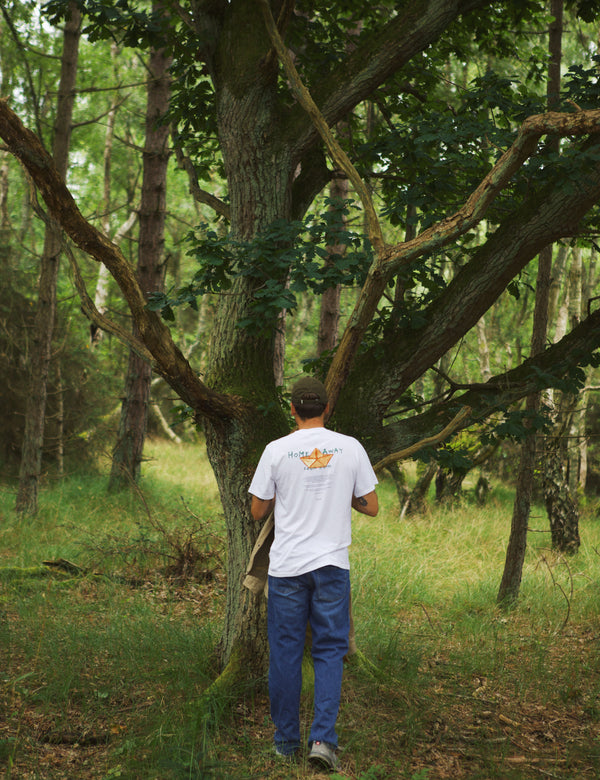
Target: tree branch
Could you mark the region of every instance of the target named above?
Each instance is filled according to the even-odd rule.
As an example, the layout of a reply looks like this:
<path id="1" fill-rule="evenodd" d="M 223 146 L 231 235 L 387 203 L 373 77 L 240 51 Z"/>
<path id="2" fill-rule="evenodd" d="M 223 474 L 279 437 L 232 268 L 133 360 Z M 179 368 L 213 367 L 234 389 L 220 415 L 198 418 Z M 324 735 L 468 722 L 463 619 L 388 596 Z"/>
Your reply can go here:
<path id="1" fill-rule="evenodd" d="M 426 254 L 437 250 L 463 235 L 479 223 L 491 204 L 507 185 L 514 174 L 535 151 L 539 140 L 542 136 L 551 134 L 557 137 L 576 136 L 600 133 L 600 109 L 570 113 L 554 112 L 530 116 L 523 122 L 511 147 L 501 155 L 490 171 L 457 212 L 421 233 L 413 240 L 401 243 L 389 248 L 385 260 L 387 280 L 403 266 Z"/>
<path id="2" fill-rule="evenodd" d="M 468 407 L 464 407 L 439 433 L 423 439 L 411 445 L 404 449 L 389 455 L 377 462 L 373 467 L 376 473 L 384 468 L 395 462 L 406 459 L 425 447 L 442 442 L 448 438 L 460 427 L 465 427 L 464 424 L 470 415 L 472 410 Z"/>
<path id="3" fill-rule="evenodd" d="M 516 368 L 491 378 L 486 386 L 470 390 L 460 396 L 446 401 L 418 415 L 407 417 L 374 430 L 365 441 L 369 454 L 373 460 L 377 461 L 396 451 L 410 448 L 423 439 L 423 432 L 441 430 L 457 418 L 456 409 L 466 407 L 470 409 L 470 422 L 483 421 L 499 410 L 505 409 L 525 397 L 544 388 L 555 386 L 558 380 L 565 377 L 576 366 L 585 361 L 591 353 L 600 348 L 600 309 L 592 314 L 558 342 L 550 346 L 543 352 L 528 359 Z M 465 417 L 455 428 L 454 433 L 467 426 Z"/>
<path id="4" fill-rule="evenodd" d="M 313 87 L 312 94 L 326 122 L 331 126 L 343 119 L 362 101 L 370 97 L 383 82 L 399 70 L 420 52 L 425 50 L 440 37 L 459 16 L 467 14 L 477 8 L 492 5 L 488 0 L 415 0 L 407 5 L 392 20 L 375 35 L 365 34 L 359 38 L 352 52 L 329 73 L 325 73 Z M 304 150 L 319 140 L 313 125 L 299 128 L 299 149 Z"/>
<path id="5" fill-rule="evenodd" d="M 67 255 L 73 275 L 75 284 L 81 303 L 83 311 L 89 320 L 104 331 L 114 335 L 144 360 L 152 361 L 152 354 L 135 336 L 108 318 L 99 311 L 88 293 L 76 259 L 69 245 L 64 240 L 63 249 Z"/>
<path id="6" fill-rule="evenodd" d="M 181 148 L 176 143 L 174 146 L 178 166 L 185 171 L 188 177 L 190 194 L 198 203 L 202 203 L 208 206 L 221 216 L 229 221 L 231 215 L 230 206 L 223 201 L 201 188 L 198 183 L 198 179 L 196 173 L 193 163 L 190 158 L 186 156 Z"/>
<path id="7" fill-rule="evenodd" d="M 600 165 L 581 166 L 577 180 L 550 180 L 544 188 L 536 193 L 536 199 L 515 207 L 514 211 L 476 252 L 442 292 L 434 298 L 428 307 L 420 312 L 425 325 L 416 331 L 405 328 L 388 328 L 378 346 L 386 354 L 385 367 L 371 350 L 365 350 L 355 359 L 342 402 L 347 415 L 346 403 L 352 404 L 352 386 L 358 385 L 361 393 L 370 398 L 374 417 L 380 418 L 400 394 L 436 363 L 438 359 L 456 345 L 498 299 L 508 284 L 545 246 L 563 237 L 576 235 L 581 218 L 600 200 Z"/>
<path id="8" fill-rule="evenodd" d="M 247 406 L 240 398 L 219 393 L 206 387 L 174 343 L 169 330 L 156 314 L 146 308 L 146 301 L 133 272 L 119 248 L 83 217 L 64 181 L 59 174 L 51 158 L 35 135 L 25 127 L 17 116 L 9 107 L 7 99 L 0 99 L 0 134 L 12 154 L 20 160 L 42 195 L 50 214 L 77 246 L 96 260 L 106 265 L 119 286 L 138 326 L 141 341 L 153 358 L 156 371 L 199 416 L 205 416 L 218 421 L 240 416 L 247 410 Z"/>
<path id="9" fill-rule="evenodd" d="M 490 205 L 507 184 L 514 173 L 535 150 L 540 137 L 548 132 L 565 137 L 600 133 L 600 109 L 567 114 L 555 112 L 529 117 L 522 125 L 511 148 L 505 152 L 462 207 L 453 215 L 436 224 L 413 239 L 396 245 L 376 255 L 347 324 L 329 369 L 327 383 L 331 406 L 333 407 L 348 376 L 353 362 L 364 335 L 373 318 L 389 279 L 400 267 L 449 244 L 467 232 L 482 219 Z M 564 209 L 561 217 L 545 225 L 546 238 L 544 243 L 549 243 L 549 234 L 556 234 L 558 225 L 573 225 L 598 198 L 598 169 L 593 167 L 580 176 L 581 184 L 572 196 L 577 206 L 570 212 Z M 534 245 L 538 236 L 534 235 L 529 242 L 534 250 L 531 254 L 524 255 L 521 248 L 515 256 L 521 267 L 541 248 Z M 507 279 L 494 268 L 494 280 L 503 290 L 512 276 Z M 466 309 L 463 302 L 463 316 L 478 319 L 482 312 L 475 317 L 476 309 Z M 446 321 L 446 341 L 456 331 Z M 477 279 L 478 299 L 481 300 L 481 280 Z M 437 301 L 434 308 L 440 312 Z M 554 197 L 549 193 L 549 202 Z M 462 328 L 461 335 L 468 329 Z"/>
<path id="10" fill-rule="evenodd" d="M 362 203 L 367 220 L 369 240 L 378 252 L 382 251 L 385 245 L 381 228 L 369 191 L 348 157 L 337 141 L 311 96 L 307 88 L 303 84 L 286 47 L 282 40 L 272 15 L 268 0 L 258 0 L 269 35 L 276 49 L 290 83 L 292 90 L 310 117 L 327 147 L 333 160 L 347 175 Z"/>
<path id="11" fill-rule="evenodd" d="M 307 113 L 336 163 L 348 176 L 365 207 L 369 233 L 376 255 L 352 316 L 342 336 L 326 379 L 332 410 L 347 378 L 357 350 L 372 319 L 390 277 L 402 266 L 421 256 L 447 245 L 477 224 L 514 173 L 533 152 L 540 136 L 550 132 L 566 136 L 599 131 L 598 112 L 578 112 L 574 114 L 548 114 L 529 118 L 522 126 L 513 145 L 501 158 L 460 210 L 411 241 L 391 247 L 385 245 L 369 193 L 350 161 L 334 139 L 328 125 L 341 118 L 388 76 L 395 72 L 418 51 L 423 49 L 439 36 L 458 15 L 486 4 L 477 0 L 462 3 L 450 0 L 415 3 L 401 16 L 395 18 L 377 37 L 360 41 L 356 49 L 338 69 L 325 77 L 315 90 L 318 95 L 327 95 L 320 110 L 301 80 L 276 28 L 267 0 L 259 0 L 266 26 L 300 104 Z M 298 149 L 309 148 L 305 141 L 299 140 Z M 333 88 L 337 78 L 339 89 Z"/>

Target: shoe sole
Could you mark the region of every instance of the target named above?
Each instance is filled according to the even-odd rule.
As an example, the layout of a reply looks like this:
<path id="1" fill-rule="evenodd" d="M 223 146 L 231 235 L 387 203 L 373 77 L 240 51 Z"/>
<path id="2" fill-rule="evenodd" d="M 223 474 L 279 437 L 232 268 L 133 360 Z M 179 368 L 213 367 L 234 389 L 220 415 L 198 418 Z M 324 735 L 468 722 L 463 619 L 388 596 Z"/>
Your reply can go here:
<path id="1" fill-rule="evenodd" d="M 337 767 L 337 763 L 333 764 L 329 761 L 326 757 L 318 755 L 312 755 L 308 757 L 308 761 L 312 764 L 317 766 L 320 768 L 324 768 L 330 771 L 334 771 Z"/>

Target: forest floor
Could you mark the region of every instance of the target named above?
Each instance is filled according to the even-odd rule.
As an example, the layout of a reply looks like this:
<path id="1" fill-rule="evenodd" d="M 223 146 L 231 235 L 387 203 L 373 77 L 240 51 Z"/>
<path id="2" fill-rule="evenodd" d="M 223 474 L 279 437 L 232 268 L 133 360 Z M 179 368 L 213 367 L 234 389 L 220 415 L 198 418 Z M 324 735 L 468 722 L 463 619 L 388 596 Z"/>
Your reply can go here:
<path id="1" fill-rule="evenodd" d="M 225 604 L 226 578 L 221 539 L 225 538 L 217 491 L 197 447 L 179 448 L 155 445 L 156 460 L 148 464 L 144 501 L 129 496 L 107 497 L 103 479 L 88 476 L 62 483 L 44 494 L 45 504 L 36 520 L 22 521 L 13 514 L 14 493 L 0 486 L 0 779 L 5 780 L 276 780 L 325 777 L 308 764 L 305 750 L 294 764 L 281 763 L 274 755 L 265 679 L 253 680 L 202 709 L 203 694 L 218 674 L 217 652 Z M 461 505 L 399 522 L 395 486 L 385 480 L 378 489 L 381 509 L 377 520 L 355 516 L 351 553 L 354 613 L 359 653 L 347 662 L 338 724 L 340 765 L 335 777 L 356 780 L 588 780 L 600 776 L 600 521 L 591 506 L 581 523 L 582 549 L 568 560 L 548 550 L 542 512 L 533 518 L 519 601 L 511 611 L 500 611 L 495 603 L 512 509 L 510 490 L 496 486 L 485 509 L 475 506 L 467 494 Z M 172 576 L 173 547 L 192 540 L 205 552 L 197 559 L 205 568 L 183 581 Z M 306 657 L 301 723 L 308 734 L 312 703 L 310 660 Z M 44 560 L 81 562 L 81 572 L 43 564 Z"/>
<path id="2" fill-rule="evenodd" d="M 372 676 L 363 664 L 351 659 L 347 665 L 339 724 L 341 752 L 337 776 L 347 778 L 410 778 L 422 780 L 482 778 L 596 778 L 600 776 L 599 626 L 571 626 L 559 635 L 530 637 L 506 653 L 500 678 L 462 666 L 455 660 L 452 636 L 446 643 L 437 641 L 434 655 L 422 655 L 408 694 L 400 682 L 384 674 Z M 82 689 L 99 690 L 79 680 L 82 690 L 72 689 L 65 709 L 58 710 L 33 687 L 38 675 L 25 646 L 20 654 L 18 641 L 13 643 L 9 662 L 10 678 L 0 688 L 0 772 L 4 767 L 4 778 L 31 778 L 97 780 L 114 777 L 133 778 L 317 778 L 323 776 L 309 765 L 304 754 L 291 766 L 279 763 L 272 753 L 268 698 L 261 686 L 239 695 L 211 738 L 188 765 L 185 757 L 148 760 L 140 734 L 144 729 L 145 711 L 159 709 L 169 691 L 149 680 L 147 687 L 132 687 L 122 699 L 99 693 L 91 704 Z M 169 609 L 169 619 L 193 622 L 223 598 L 222 582 L 207 589 L 189 588 L 178 591 L 176 609 Z M 552 694 L 545 685 L 521 690 L 524 666 L 544 663 L 543 678 L 554 677 L 556 685 Z M 18 617 L 4 599 L 3 636 L 23 637 Z M 174 594 L 148 587 L 146 599 L 159 616 Z M 93 615 L 96 586 L 84 580 L 70 588 L 75 599 L 87 599 Z M 311 697 L 308 690 L 303 693 L 303 721 L 309 728 Z M 139 751 L 138 758 L 131 754 L 133 743 Z M 86 673 L 93 677 L 93 665 Z"/>

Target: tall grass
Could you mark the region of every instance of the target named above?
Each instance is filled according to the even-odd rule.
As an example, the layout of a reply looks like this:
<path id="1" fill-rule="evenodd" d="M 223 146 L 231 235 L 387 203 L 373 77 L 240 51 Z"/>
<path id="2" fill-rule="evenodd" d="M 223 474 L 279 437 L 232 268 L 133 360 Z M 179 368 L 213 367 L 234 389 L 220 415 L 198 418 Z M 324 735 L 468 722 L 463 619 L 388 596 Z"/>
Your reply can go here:
<path id="1" fill-rule="evenodd" d="M 13 515 L 14 487 L 0 488 L 0 775 L 6 778 L 274 778 L 315 776 L 304 758 L 289 768 L 273 760 L 267 695 L 259 683 L 214 702 L 211 712 L 198 708 L 198 698 L 218 673 L 217 653 L 224 608 L 224 574 L 212 571 L 186 581 L 169 577 L 165 532 L 184 534 L 196 523 L 212 544 L 225 537 L 218 492 L 201 447 L 149 442 L 141 489 L 114 496 L 106 494 L 106 479 L 80 474 L 44 488 L 38 517 L 22 520 Z M 598 653 L 600 524 L 591 513 L 582 520 L 580 554 L 567 559 L 551 552 L 543 511 L 534 512 L 520 598 L 514 610 L 501 611 L 496 602 L 511 518 L 510 494 L 499 485 L 484 508 L 465 500 L 455 508 L 432 507 L 426 515 L 399 520 L 395 488 L 384 481 L 379 490 L 381 513 L 376 519 L 355 515 L 351 555 L 354 617 L 360 654 L 348 663 L 339 722 L 342 753 L 340 776 L 365 780 L 376 778 L 573 778 L 598 776 L 600 748 L 600 657 Z M 308 731 L 311 715 L 311 684 L 308 672 L 303 690 L 303 727 Z M 64 559 L 80 567 L 80 575 L 42 563 Z"/>

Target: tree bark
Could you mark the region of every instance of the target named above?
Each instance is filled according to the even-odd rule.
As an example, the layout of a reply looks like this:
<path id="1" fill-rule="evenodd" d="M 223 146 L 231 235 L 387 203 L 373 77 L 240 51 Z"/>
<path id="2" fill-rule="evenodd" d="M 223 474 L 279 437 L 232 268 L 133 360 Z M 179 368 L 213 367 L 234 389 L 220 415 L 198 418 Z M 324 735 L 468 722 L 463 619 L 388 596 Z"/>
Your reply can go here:
<path id="1" fill-rule="evenodd" d="M 259 599 L 242 586 L 242 575 L 261 526 L 251 518 L 247 488 L 261 451 L 268 441 L 290 431 L 289 420 L 277 402 L 276 383 L 274 374 L 275 328 L 266 333 L 238 327 L 237 322 L 249 313 L 254 294 L 265 281 L 258 275 L 236 278 L 227 296 L 221 296 L 213 325 L 207 361 L 206 383 L 253 401 L 253 409 L 244 415 L 205 421 L 207 452 L 218 484 L 226 522 L 228 541 L 227 609 L 221 645 L 221 656 L 224 663 L 241 661 L 259 672 L 266 669 L 267 651 L 264 609 Z M 289 146 L 280 143 L 283 117 L 274 95 L 277 83 L 277 63 L 267 58 L 271 45 L 266 31 L 257 21 L 253 4 L 233 3 L 220 40 L 224 45 L 216 52 L 213 79 L 216 85 L 218 128 L 230 195 L 231 234 L 234 239 L 250 239 L 278 219 L 290 219 L 292 212 L 292 186 L 297 166 Z"/>
<path id="2" fill-rule="evenodd" d="M 484 382 L 489 380 L 491 376 L 490 361 L 490 356 L 487 336 L 485 318 L 483 317 L 478 321 L 476 326 L 477 330 L 480 373 L 481 378 Z"/>
<path id="3" fill-rule="evenodd" d="M 332 351 L 337 346 L 340 315 L 341 291 L 341 285 L 339 284 L 324 291 L 321 296 L 319 318 L 319 326 L 317 338 L 317 355 Z M 337 177 L 332 180 L 329 191 L 330 198 L 333 202 L 330 206 L 330 210 L 337 208 L 337 202 L 344 202 L 348 200 L 350 191 L 348 179 L 344 177 Z M 326 263 L 335 266 L 336 257 L 342 257 L 346 250 L 346 246 L 338 242 L 327 247 L 328 255 Z M 355 44 L 352 38 L 360 34 L 363 24 L 360 22 L 347 32 L 350 37 L 347 49 L 350 53 L 354 50 Z M 343 121 L 338 124 L 337 130 L 339 135 L 350 137 L 348 122 Z M 342 222 L 345 228 L 347 221 L 345 213 L 342 217 Z"/>
<path id="4" fill-rule="evenodd" d="M 544 498 L 550 523 L 553 548 L 570 553 L 576 552 L 579 546 L 579 513 L 576 501 L 569 484 L 569 436 L 573 416 L 571 407 L 577 403 L 573 393 L 558 393 L 559 400 L 556 410 L 555 437 L 547 445 L 542 467 Z M 554 21 L 551 26 L 550 53 L 549 67 L 551 75 L 549 82 L 552 86 L 552 92 L 549 96 L 549 106 L 555 105 L 559 102 L 562 27 L 564 0 L 551 0 L 551 11 Z M 581 255 L 575 247 L 571 261 L 571 269 L 569 277 L 567 310 L 570 314 L 571 325 L 579 324 L 581 313 Z M 558 152 L 559 144 L 556 139 L 554 148 Z"/>
<path id="5" fill-rule="evenodd" d="M 550 523 L 552 547 L 556 551 L 571 555 L 576 553 L 580 547 L 579 524 L 579 513 L 576 505 L 571 496 L 568 486 L 567 463 L 561 445 L 561 435 L 559 434 L 546 446 L 544 459 L 543 476 L 544 500 Z"/>
<path id="6" fill-rule="evenodd" d="M 581 456 L 582 448 L 585 444 L 584 420 L 585 408 L 585 396 L 578 393 L 567 394 L 566 402 L 563 406 L 563 411 L 569 414 L 569 429 L 567 433 L 566 448 L 568 463 L 567 471 L 569 492 L 576 503 L 581 485 L 582 460 Z M 581 248 L 575 246 L 569 276 L 569 285 L 570 289 L 569 302 L 570 313 L 569 318 L 571 326 L 579 323 L 584 315 L 584 273 Z M 590 373 L 587 368 L 586 377 Z M 587 306 L 587 297 L 585 302 Z"/>
<path id="7" fill-rule="evenodd" d="M 576 426 L 577 426 L 579 445 L 579 469 L 577 490 L 584 496 L 586 491 L 588 470 L 588 449 L 589 441 L 587 424 L 588 422 L 588 411 L 590 407 L 588 392 L 583 395 L 583 401 L 579 412 Z M 581 316 L 584 320 L 591 297 L 595 282 L 596 268 L 597 252 L 593 246 L 590 252 L 588 271 L 584 276 L 582 294 L 582 303 Z M 589 369 L 587 374 L 591 376 L 592 372 Z"/>
<path id="8" fill-rule="evenodd" d="M 10 256 L 10 219 L 8 207 L 9 183 L 9 156 L 8 152 L 0 151 L 0 271 L 4 274 L 9 270 L 10 264 L 9 260 Z"/>
<path id="9" fill-rule="evenodd" d="M 503 573 L 497 598 L 499 604 L 512 604 L 518 597 L 521 583 L 527 543 L 527 534 L 533 488 L 536 461 L 537 437 L 532 432 L 522 444 L 510 534 Z M 543 249 L 539 256 L 531 350 L 532 355 L 540 354 L 544 349 L 548 327 L 548 315 L 553 251 L 550 245 Z M 549 43 L 550 56 L 547 89 L 548 108 L 553 108 L 557 102 L 560 85 L 560 74 L 563 0 L 551 0 L 551 13 L 554 19 L 550 26 Z M 539 410 L 541 398 L 539 392 L 526 397 L 526 411 L 535 415 Z M 558 142 L 552 143 L 558 152 Z"/>
<path id="10" fill-rule="evenodd" d="M 335 348 L 338 342 L 338 329 L 340 316 L 341 286 L 339 284 L 324 291 L 321 297 L 319 316 L 319 325 L 317 341 L 317 354 L 320 355 Z M 330 197 L 335 201 L 347 201 L 349 193 L 349 188 L 347 178 L 333 180 L 330 186 Z M 327 247 L 328 257 L 327 262 L 334 265 L 336 257 L 343 256 L 347 247 L 341 243 Z M 343 225 L 348 221 L 343 215 Z M 336 208 L 335 203 L 329 208 Z"/>
<path id="11" fill-rule="evenodd" d="M 103 156 L 103 190 L 101 222 L 103 231 L 106 236 L 112 235 L 111 226 L 111 214 L 112 208 L 111 189 L 112 185 L 111 178 L 114 129 L 119 104 L 119 100 L 115 94 L 112 100 L 106 119 L 106 125 Z M 103 316 L 106 312 L 109 293 L 109 285 L 110 275 L 107 267 L 101 264 L 99 267 L 94 298 L 94 304 L 96 308 Z M 114 240 L 117 245 L 134 225 L 137 218 L 137 213 L 134 210 L 116 232 Z M 96 348 L 102 340 L 103 331 L 92 322 L 90 326 L 90 339 L 92 348 Z M 116 63 L 119 52 L 115 43 L 111 47 L 111 56 L 114 64 Z M 115 76 L 119 76 L 115 66 Z"/>
<path id="12" fill-rule="evenodd" d="M 401 512 L 401 518 L 405 514 L 410 516 L 424 513 L 427 506 L 426 497 L 437 470 L 437 463 L 431 462 L 424 466 L 419 465 L 417 471 L 417 480 Z"/>
<path id="13" fill-rule="evenodd" d="M 164 119 L 169 106 L 170 92 L 170 77 L 168 73 L 172 58 L 164 49 L 151 51 L 149 66 L 142 190 L 139 220 L 139 237 L 138 260 L 136 275 L 142 292 L 146 298 L 150 293 L 163 290 L 164 229 L 166 210 L 166 187 L 169 152 L 168 146 L 169 128 Z M 108 487 L 111 493 L 139 481 L 147 424 L 151 377 L 151 363 L 132 350 L 130 352 L 117 441 L 112 454 L 111 470 Z M 140 336 L 138 325 L 134 320 L 133 331 L 136 338 Z M 154 10 L 162 9 L 162 2 L 154 2 Z"/>
<path id="14" fill-rule="evenodd" d="M 62 236 L 61 226 L 52 217 L 46 226 L 38 289 L 38 298 L 34 330 L 34 342 L 31 354 L 29 389 L 27 401 L 24 436 L 19 475 L 19 482 L 15 509 L 20 514 L 36 515 L 38 507 L 38 492 L 41 472 L 47 393 L 47 386 L 52 350 L 52 342 L 56 313 L 56 292 Z M 65 26 L 58 99 L 53 142 L 53 157 L 58 175 L 65 180 L 67 171 L 77 68 L 81 15 L 75 3 L 70 4 L 70 17 Z"/>
<path id="15" fill-rule="evenodd" d="M 553 432 L 546 443 L 542 468 L 544 499 L 549 519 L 553 549 L 568 554 L 575 554 L 580 547 L 579 524 L 579 512 L 574 487 L 576 487 L 578 474 L 578 448 L 574 434 L 573 423 L 580 400 L 578 394 L 557 391 L 554 414 L 555 423 Z M 568 281 L 568 289 L 565 307 L 567 311 L 566 319 L 572 326 L 580 321 L 582 272 L 580 250 L 575 247 L 572 253 Z M 569 471 L 572 467 L 574 474 Z"/>

